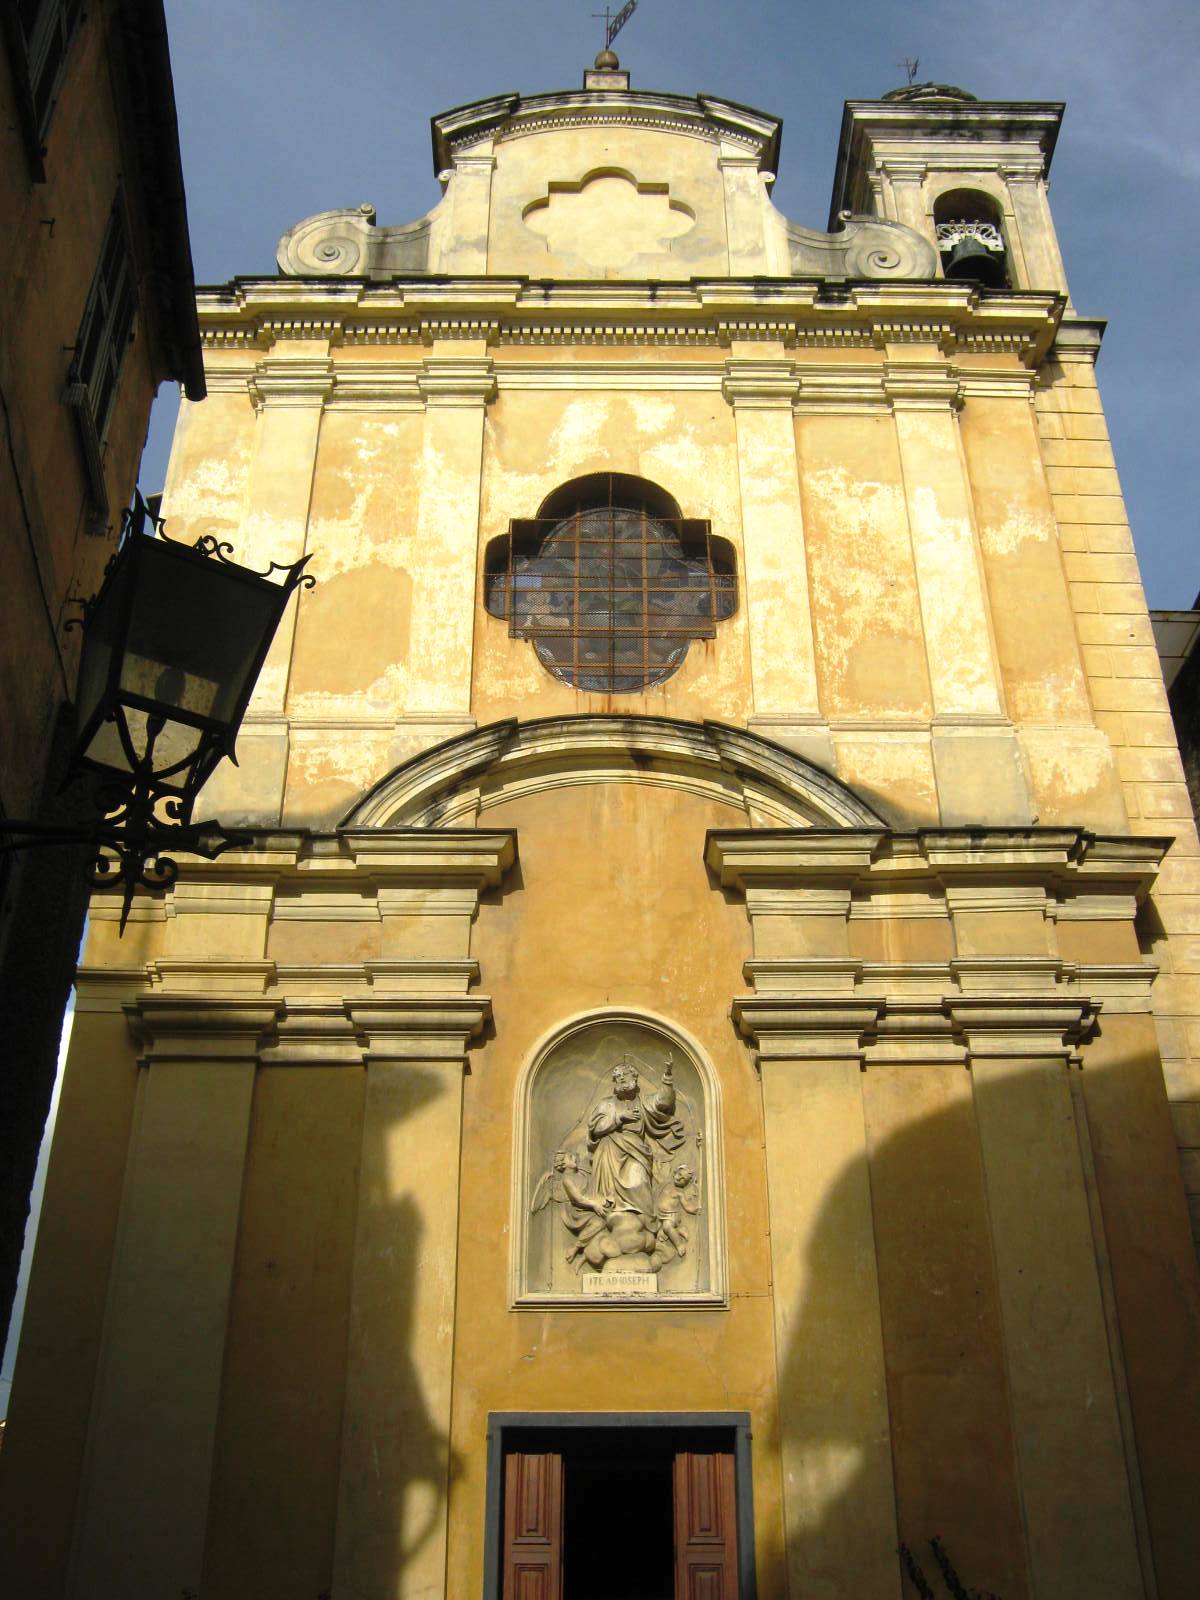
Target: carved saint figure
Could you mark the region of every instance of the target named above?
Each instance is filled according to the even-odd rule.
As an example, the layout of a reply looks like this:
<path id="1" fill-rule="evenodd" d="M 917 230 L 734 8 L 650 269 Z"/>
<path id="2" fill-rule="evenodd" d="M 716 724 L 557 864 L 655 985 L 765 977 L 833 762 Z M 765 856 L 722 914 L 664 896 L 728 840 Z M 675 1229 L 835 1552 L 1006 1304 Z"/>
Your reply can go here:
<path id="1" fill-rule="evenodd" d="M 675 1152 L 684 1142 L 683 1124 L 675 1118 L 676 1100 L 671 1058 L 668 1054 L 660 1089 L 653 1096 L 640 1093 L 638 1073 L 625 1055 L 612 1070 L 613 1093 L 599 1102 L 588 1119 L 588 1150 L 592 1157 L 592 1190 L 594 1197 L 614 1210 L 638 1213 L 650 1223 L 654 1215 L 653 1185 L 655 1145 L 665 1152 Z"/>
<path id="2" fill-rule="evenodd" d="M 693 1168 L 680 1161 L 672 1170 L 669 1157 L 686 1142 L 684 1121 L 676 1115 L 676 1095 L 671 1058 L 668 1054 L 660 1085 L 644 1087 L 633 1059 L 624 1053 L 611 1070 L 611 1091 L 601 1095 L 568 1133 L 535 1190 L 530 1210 L 540 1213 L 552 1199 L 558 1207 L 562 1225 L 572 1240 L 564 1259 L 578 1271 L 658 1273 L 664 1265 L 687 1254 L 688 1238 L 685 1217 L 697 1215 L 700 1205 Z"/>

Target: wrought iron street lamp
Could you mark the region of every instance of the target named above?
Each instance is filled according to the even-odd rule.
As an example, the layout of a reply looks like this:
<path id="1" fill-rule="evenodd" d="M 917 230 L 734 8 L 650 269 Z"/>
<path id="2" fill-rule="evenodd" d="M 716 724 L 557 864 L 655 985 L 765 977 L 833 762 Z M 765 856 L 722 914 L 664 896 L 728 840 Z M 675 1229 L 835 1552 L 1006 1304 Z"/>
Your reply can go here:
<path id="1" fill-rule="evenodd" d="M 211 859 L 250 837 L 225 830 L 215 821 L 192 823 L 192 812 L 200 790 L 224 757 L 236 762 L 235 739 L 256 680 L 292 591 L 316 582 L 304 572 L 307 556 L 288 566 L 275 563 L 263 574 L 232 562 L 232 546 L 207 535 L 191 546 L 167 537 L 156 507 L 137 496 L 124 518 L 121 541 L 96 598 L 86 604 L 76 706 L 76 735 L 67 778 L 92 774 L 97 820 L 77 826 L 0 819 L 0 831 L 10 838 L 0 849 L 69 842 L 95 844 L 98 852 L 89 870 L 93 887 L 123 886 L 122 932 L 137 888 L 166 888 L 177 878 L 178 864 L 163 850 L 184 851 Z"/>

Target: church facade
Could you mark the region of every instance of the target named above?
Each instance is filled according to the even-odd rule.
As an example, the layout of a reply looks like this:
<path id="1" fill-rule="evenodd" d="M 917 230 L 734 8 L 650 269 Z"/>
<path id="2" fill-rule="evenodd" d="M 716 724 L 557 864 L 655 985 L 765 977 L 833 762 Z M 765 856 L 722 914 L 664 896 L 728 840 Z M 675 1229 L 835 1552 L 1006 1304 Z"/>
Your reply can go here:
<path id="1" fill-rule="evenodd" d="M 92 1600 L 133 1596 L 697 1600 L 889 1600 L 938 1590 L 940 1553 L 967 1586 L 1012 1600 L 1184 1600 L 1200 1572 L 1192 1483 L 1200 1417 L 1200 1285 L 1175 1137 L 1196 1099 L 1198 852 L 1094 377 L 1101 327 L 1072 308 L 1046 194 L 1061 106 L 987 103 L 933 84 L 845 107 L 828 232 L 798 226 L 771 204 L 781 124 L 740 104 L 638 91 L 607 54 L 575 92 L 497 97 L 433 119 L 442 201 L 418 223 L 382 226 L 369 205 L 308 218 L 280 241 L 278 274 L 199 293 L 209 399 L 181 415 L 163 509 L 172 537 L 227 541 L 250 567 L 311 555 L 317 585 L 284 617 L 229 767 L 201 809 L 254 831 L 254 846 L 182 866 L 165 896 L 138 898 L 121 939 L 117 903 L 95 896 L 1 1474 L 11 1593 Z"/>

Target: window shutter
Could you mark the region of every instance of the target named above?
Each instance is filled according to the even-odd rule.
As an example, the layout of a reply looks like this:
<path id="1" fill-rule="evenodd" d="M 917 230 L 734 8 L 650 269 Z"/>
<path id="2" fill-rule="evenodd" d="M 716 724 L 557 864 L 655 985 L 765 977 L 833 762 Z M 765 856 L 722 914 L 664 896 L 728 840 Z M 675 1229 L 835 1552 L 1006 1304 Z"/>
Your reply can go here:
<path id="1" fill-rule="evenodd" d="M 29 110 L 38 140 L 44 138 L 62 81 L 72 37 L 81 18 L 82 8 L 80 0 L 17 0 L 12 9 Z"/>
<path id="2" fill-rule="evenodd" d="M 513 1452 L 505 1457 L 505 1499 L 503 1600 L 562 1600 L 563 1500 L 563 1457 L 558 1454 L 532 1454 Z"/>
<path id="3" fill-rule="evenodd" d="M 117 393 L 118 382 L 133 328 L 136 306 L 133 266 L 120 196 L 114 204 L 77 339 L 74 356 L 63 398 L 76 412 L 92 499 L 97 509 L 105 513 L 108 507 L 104 473 L 104 444 Z"/>
<path id="4" fill-rule="evenodd" d="M 675 1564 L 675 1600 L 737 1600 L 736 1502 L 733 1454 L 724 1452 L 702 1453 L 679 1452 L 674 1461 Z"/>

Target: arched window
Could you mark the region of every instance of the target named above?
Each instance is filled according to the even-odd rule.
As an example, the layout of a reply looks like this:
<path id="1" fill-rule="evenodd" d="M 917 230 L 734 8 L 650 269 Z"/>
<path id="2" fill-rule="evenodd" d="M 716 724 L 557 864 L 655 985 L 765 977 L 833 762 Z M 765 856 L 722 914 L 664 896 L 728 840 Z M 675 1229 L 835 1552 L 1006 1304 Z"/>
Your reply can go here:
<path id="1" fill-rule="evenodd" d="M 673 498 L 644 479 L 618 474 L 595 474 L 572 482 L 551 493 L 533 519 L 513 520 L 507 535 L 490 543 L 485 561 L 485 603 L 489 614 L 508 620 L 511 636 L 531 640 L 540 661 L 559 679 L 582 690 L 607 693 L 631 693 L 664 680 L 681 665 L 691 640 L 715 637 L 716 623 L 732 615 L 736 605 L 736 583 L 732 547 L 713 536 L 708 521 L 683 518 Z"/>
<path id="2" fill-rule="evenodd" d="M 954 190 L 939 196 L 934 207 L 935 232 L 944 275 L 947 279 L 976 281 L 987 287 L 1002 288 L 1010 284 L 1010 276 L 999 208 L 990 196 L 974 190 Z"/>

